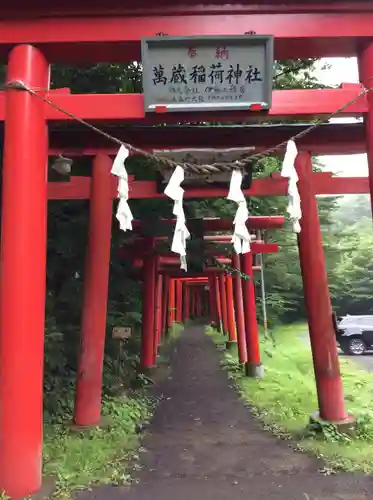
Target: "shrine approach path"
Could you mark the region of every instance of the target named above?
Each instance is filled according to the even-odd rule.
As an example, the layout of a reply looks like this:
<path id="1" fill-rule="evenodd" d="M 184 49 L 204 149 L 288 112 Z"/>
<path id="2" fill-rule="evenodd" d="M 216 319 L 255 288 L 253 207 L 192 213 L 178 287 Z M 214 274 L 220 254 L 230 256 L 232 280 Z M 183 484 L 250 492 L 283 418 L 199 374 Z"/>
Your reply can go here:
<path id="1" fill-rule="evenodd" d="M 204 335 L 202 327 L 191 327 L 186 330 L 178 341 L 171 363 L 172 373 L 158 388 L 163 397 L 143 442 L 144 451 L 141 455 L 142 469 L 137 475 L 138 482 L 129 487 L 97 487 L 78 495 L 79 500 L 271 500 L 360 500 L 373 498 L 373 477 L 346 473 L 327 476 L 319 472 L 324 465 L 316 459 L 302 453 L 293 451 L 289 443 L 265 432 L 243 404 L 224 371 L 220 368 L 220 355 L 210 339 Z"/>

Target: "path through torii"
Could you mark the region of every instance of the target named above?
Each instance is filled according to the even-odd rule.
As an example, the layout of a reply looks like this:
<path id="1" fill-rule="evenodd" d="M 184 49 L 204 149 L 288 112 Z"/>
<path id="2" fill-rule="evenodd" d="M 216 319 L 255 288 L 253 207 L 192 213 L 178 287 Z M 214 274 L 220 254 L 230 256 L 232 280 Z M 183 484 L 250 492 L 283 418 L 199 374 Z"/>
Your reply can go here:
<path id="1" fill-rule="evenodd" d="M 0 119 L 5 122 L 5 136 L 2 193 L 2 217 L 0 313 L 0 489 L 15 498 L 26 496 L 38 490 L 41 484 L 43 346 L 45 305 L 46 221 L 47 199 L 91 199 L 90 226 L 86 268 L 87 274 L 82 315 L 82 335 L 90 345 L 96 342 L 101 356 L 105 330 L 112 206 L 117 187 L 110 177 L 113 156 L 119 148 L 101 135 L 98 139 L 93 130 L 65 131 L 52 127 L 55 123 L 71 120 L 116 124 L 124 122 L 162 123 L 175 121 L 177 117 L 163 114 L 151 118 L 145 114 L 143 95 L 75 95 L 64 89 L 49 90 L 49 64 L 70 58 L 79 62 L 100 58 L 110 60 L 137 59 L 140 38 L 160 32 L 187 35 L 244 33 L 248 26 L 247 11 L 231 16 L 214 7 L 209 11 L 196 11 L 192 5 L 182 14 L 169 5 L 143 16 L 91 16 L 91 5 L 84 15 L 62 9 L 58 18 L 50 11 L 43 11 L 44 16 L 27 21 L 9 13 L 13 6 L 7 5 L 1 32 L 0 54 L 8 64 L 7 83 L 23 81 L 28 90 L 17 90 L 13 85 L 0 95 Z M 349 104 L 341 113 L 365 117 L 365 127 L 341 127 L 341 134 L 322 135 L 329 125 L 300 140 L 296 163 L 302 207 L 302 228 L 298 242 L 321 415 L 325 420 L 342 421 L 347 419 L 338 364 L 315 193 L 373 192 L 373 174 L 369 179 L 345 180 L 312 173 L 311 154 L 319 144 L 322 150 L 357 152 L 366 147 L 371 172 L 373 168 L 373 131 L 372 94 L 361 96 L 360 85 L 346 85 L 339 89 L 279 91 L 273 93 L 273 105 L 267 116 L 272 119 L 323 116 L 334 113 L 342 106 Z M 268 30 L 274 34 L 277 58 L 316 57 L 333 54 L 350 55 L 358 51 L 360 75 L 365 88 L 369 90 L 373 61 L 373 13 L 370 8 L 362 14 L 352 2 L 344 12 L 338 12 L 338 25 L 332 13 L 316 14 L 312 6 L 290 16 L 274 9 L 267 15 L 250 12 L 250 26 L 260 34 Z M 64 185 L 47 185 L 46 168 L 48 155 L 67 154 L 93 156 L 92 179 L 75 179 Z M 93 396 L 98 403 L 91 424 L 95 424 L 100 400 L 102 359 L 98 357 L 91 380 L 77 391 L 77 400 L 83 402 L 80 414 L 92 417 L 87 397 Z M 287 181 L 280 179 L 257 179 L 245 194 L 270 196 L 287 194 Z M 137 181 L 129 178 L 130 198 L 162 197 L 154 183 Z M 161 142 L 160 135 L 142 139 L 141 147 L 149 151 L 166 145 L 172 134 L 164 127 L 154 127 L 154 134 L 164 134 Z M 204 135 L 194 128 L 194 146 L 214 146 L 219 138 L 219 130 L 211 130 Z M 258 152 L 294 135 L 289 133 L 279 141 L 273 139 L 277 131 L 265 132 L 258 129 L 257 134 Z M 191 197 L 226 196 L 226 188 L 210 189 L 192 189 L 186 194 Z M 242 121 L 242 115 L 230 112 L 205 114 L 205 120 Z M 231 135 L 224 139 L 231 146 L 240 146 Z M 126 143 L 131 132 L 121 130 L 119 134 Z M 235 133 L 247 145 L 241 134 L 252 133 L 245 128 Z M 189 121 L 197 119 L 199 114 L 188 115 Z M 171 296 L 175 281 L 170 279 Z M 25 405 L 29 413 L 25 420 Z M 148 272 L 153 273 L 150 261 Z"/>

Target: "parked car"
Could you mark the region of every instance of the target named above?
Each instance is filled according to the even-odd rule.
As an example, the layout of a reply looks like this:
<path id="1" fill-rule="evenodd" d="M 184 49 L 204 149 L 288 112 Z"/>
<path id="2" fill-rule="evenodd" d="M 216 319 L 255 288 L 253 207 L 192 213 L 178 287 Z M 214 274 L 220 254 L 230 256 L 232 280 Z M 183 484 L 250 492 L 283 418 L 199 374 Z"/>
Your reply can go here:
<path id="1" fill-rule="evenodd" d="M 373 315 L 361 315 L 357 316 L 351 315 L 337 318 L 337 327 L 336 329 L 337 341 L 340 347 L 345 354 L 358 355 L 362 355 L 368 350 L 373 350 Z"/>

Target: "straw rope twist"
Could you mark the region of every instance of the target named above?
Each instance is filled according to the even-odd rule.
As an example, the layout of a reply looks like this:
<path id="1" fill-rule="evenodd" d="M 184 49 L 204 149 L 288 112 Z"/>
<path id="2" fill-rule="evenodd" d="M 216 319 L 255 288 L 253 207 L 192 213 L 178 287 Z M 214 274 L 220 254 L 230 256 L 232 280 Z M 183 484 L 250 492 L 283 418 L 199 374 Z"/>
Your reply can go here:
<path id="1" fill-rule="evenodd" d="M 4 87 L 5 90 L 9 90 L 26 91 L 49 105 L 61 113 L 115 143 L 120 146 L 124 146 L 129 150 L 146 158 L 155 162 L 160 170 L 173 169 L 180 166 L 187 171 L 204 174 L 227 172 L 238 169 L 244 173 L 251 164 L 267 157 L 285 148 L 289 140 L 296 141 L 303 138 L 314 130 L 342 112 L 347 108 L 355 103 L 362 97 L 373 91 L 373 87 L 364 89 L 353 99 L 345 103 L 326 117 L 319 119 L 304 130 L 282 142 L 262 152 L 252 154 L 234 162 L 215 162 L 211 164 L 204 164 L 200 165 L 188 162 L 183 162 L 179 163 L 160 155 L 150 153 L 142 149 L 125 142 L 84 120 L 78 117 L 72 113 L 62 108 L 49 99 L 38 93 L 38 91 L 47 91 L 47 89 L 32 89 L 23 82 L 19 80 L 15 80 L 7 83 Z"/>

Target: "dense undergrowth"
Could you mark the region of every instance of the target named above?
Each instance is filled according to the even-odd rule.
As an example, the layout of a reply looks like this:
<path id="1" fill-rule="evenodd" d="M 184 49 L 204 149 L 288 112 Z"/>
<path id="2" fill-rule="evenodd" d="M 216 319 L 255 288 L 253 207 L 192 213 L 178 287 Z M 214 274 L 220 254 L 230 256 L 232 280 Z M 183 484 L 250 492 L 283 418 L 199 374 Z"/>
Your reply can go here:
<path id="1" fill-rule="evenodd" d="M 74 380 L 62 391 L 63 380 L 54 380 L 56 391 L 52 398 L 46 397 L 49 412 L 54 409 L 53 413 L 46 412 L 47 419 L 45 424 L 43 458 L 44 466 L 43 475 L 53 477 L 56 482 L 54 498 L 68 498 L 72 490 L 82 489 L 99 484 L 109 484 L 118 485 L 130 482 L 132 469 L 138 467 L 136 463 L 140 446 L 141 430 L 151 417 L 157 401 L 147 390 L 147 386 L 152 385 L 152 380 L 138 372 L 139 335 L 135 334 L 120 351 L 115 364 L 110 363 L 110 358 L 105 363 L 102 413 L 104 426 L 79 432 L 71 428 Z M 175 324 L 162 344 L 158 358 L 158 366 L 168 365 L 170 351 L 183 326 Z M 61 404 L 57 403 L 61 397 Z"/>
<path id="2" fill-rule="evenodd" d="M 372 375 L 359 368 L 355 360 L 340 358 L 347 409 L 357 418 L 356 436 L 352 438 L 340 433 L 332 424 L 325 424 L 316 428 L 309 425 L 309 417 L 318 408 L 310 347 L 307 341 L 305 324 L 295 324 L 273 328 L 271 333 L 271 338 L 262 338 L 261 343 L 262 360 L 265 367 L 265 376 L 263 380 L 256 380 L 244 377 L 242 369 L 239 365 L 236 352 L 223 350 L 225 339 L 215 330 L 209 329 L 208 333 L 223 351 L 222 364 L 236 384 L 243 399 L 250 404 L 254 415 L 263 422 L 266 428 L 285 438 L 293 438 L 297 442 L 300 449 L 314 453 L 326 461 L 325 472 L 332 472 L 336 470 L 355 471 L 373 473 L 373 405 L 372 401 L 373 383 Z"/>
<path id="3" fill-rule="evenodd" d="M 104 398 L 103 403 L 103 416 L 109 418 L 109 423 L 105 426 L 82 432 L 75 432 L 61 424 L 46 426 L 43 455 L 44 461 L 44 475 L 56 477 L 56 489 L 53 496 L 60 498 L 68 497 L 71 489 L 82 489 L 95 484 L 124 484 L 130 480 L 130 463 L 137 458 L 137 450 L 139 446 L 139 431 L 140 425 L 148 420 L 155 402 L 143 394 L 121 398 Z"/>

